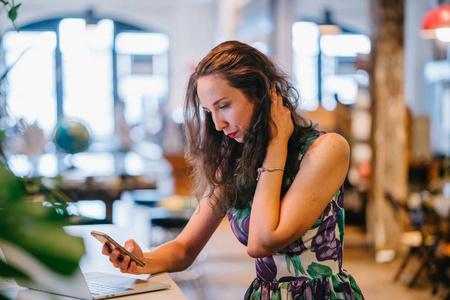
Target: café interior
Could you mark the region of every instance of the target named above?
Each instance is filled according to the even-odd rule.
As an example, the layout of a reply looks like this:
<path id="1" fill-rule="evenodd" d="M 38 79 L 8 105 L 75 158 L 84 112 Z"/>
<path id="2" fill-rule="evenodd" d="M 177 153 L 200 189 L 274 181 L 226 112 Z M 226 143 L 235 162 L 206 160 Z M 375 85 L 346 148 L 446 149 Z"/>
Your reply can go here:
<path id="1" fill-rule="evenodd" d="M 145 246 L 154 247 L 175 237 L 180 233 L 198 203 L 189 176 L 192 169 L 185 159 L 185 140 L 183 121 L 183 101 L 188 79 L 199 61 L 216 45 L 225 40 L 237 40 L 250 44 L 276 61 L 295 81 L 300 92 L 299 109 L 323 130 L 340 133 L 350 143 L 351 157 L 345 188 L 346 233 L 344 247 L 344 265 L 354 275 L 367 299 L 450 299 L 450 1 L 434 0 L 314 0 L 130 0 L 126 1 L 106 0 L 22 0 L 13 26 L 2 10 L 0 52 L 2 73 L 0 99 L 1 158 L 16 176 L 58 189 L 70 198 L 68 208 L 71 225 L 93 226 L 109 224 L 132 230 Z M 241 299 L 254 276 L 253 261 L 234 237 L 225 221 L 190 269 L 170 275 L 188 299 Z"/>

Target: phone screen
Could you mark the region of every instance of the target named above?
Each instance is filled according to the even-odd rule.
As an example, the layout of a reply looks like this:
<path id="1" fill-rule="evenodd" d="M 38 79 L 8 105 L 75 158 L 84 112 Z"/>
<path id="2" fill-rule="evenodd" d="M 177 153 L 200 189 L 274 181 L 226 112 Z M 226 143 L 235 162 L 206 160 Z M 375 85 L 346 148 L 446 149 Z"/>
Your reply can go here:
<path id="1" fill-rule="evenodd" d="M 119 244 L 113 239 L 108 235 L 102 232 L 95 231 L 91 231 L 91 235 L 93 236 L 99 241 L 103 244 L 105 244 L 112 250 L 118 249 L 121 253 L 123 255 L 128 255 L 133 262 L 134 260 L 136 264 L 142 267 L 146 266 L 144 262 L 131 253 Z M 119 256 L 120 261 L 124 258 Z"/>

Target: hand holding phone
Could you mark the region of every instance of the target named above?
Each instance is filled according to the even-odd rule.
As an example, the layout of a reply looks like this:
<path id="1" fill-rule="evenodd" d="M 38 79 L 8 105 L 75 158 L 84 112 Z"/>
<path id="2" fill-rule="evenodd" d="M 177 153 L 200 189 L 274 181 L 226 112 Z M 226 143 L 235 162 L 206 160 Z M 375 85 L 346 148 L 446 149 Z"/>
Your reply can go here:
<path id="1" fill-rule="evenodd" d="M 141 260 L 134 255 L 119 244 L 107 234 L 93 230 L 90 234 L 94 237 L 103 244 L 104 244 L 113 251 L 113 250 L 117 249 L 120 251 L 121 255 L 119 257 L 120 262 L 126 254 L 130 257 L 131 261 L 135 261 L 135 263 L 139 266 L 143 267 L 147 264 Z"/>

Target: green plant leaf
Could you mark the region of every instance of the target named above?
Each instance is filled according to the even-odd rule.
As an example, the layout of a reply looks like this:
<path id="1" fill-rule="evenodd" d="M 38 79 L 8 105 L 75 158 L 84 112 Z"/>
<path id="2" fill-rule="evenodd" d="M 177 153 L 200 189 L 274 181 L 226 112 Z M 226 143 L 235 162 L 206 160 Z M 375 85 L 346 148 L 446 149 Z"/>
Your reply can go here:
<path id="1" fill-rule="evenodd" d="M 9 170 L 7 168 L 4 164 L 0 164 L 0 186 L 2 187 L 0 190 L 0 208 L 6 207 L 8 203 L 12 203 L 22 200 L 24 195 L 24 191 L 21 183 L 19 179 Z"/>
<path id="2" fill-rule="evenodd" d="M 10 300 L 10 299 L 5 297 L 1 292 L 0 290 L 0 300 Z"/>
<path id="3" fill-rule="evenodd" d="M 28 238 L 17 242 L 25 249 L 26 249 L 43 263 L 52 269 L 66 275 L 72 274 L 77 267 L 78 269 L 78 263 L 85 251 L 84 243 L 82 238 L 74 237 L 67 234 L 62 227 L 50 226 L 47 224 L 42 224 L 37 231 L 37 234 L 41 234 L 38 241 L 32 241 Z"/>
<path id="4" fill-rule="evenodd" d="M 63 226 L 68 224 L 68 217 L 66 204 L 61 193 L 56 193 L 42 186 L 40 181 L 31 181 L 39 188 L 31 189 L 35 192 L 41 192 L 45 202 L 35 202 L 29 201 L 30 197 L 24 197 L 28 194 L 26 188 L 27 182 L 22 178 L 16 177 L 4 164 L 0 164 L 0 216 L 0 238 L 10 242 L 21 248 L 36 258 L 45 265 L 56 272 L 66 275 L 70 275 L 78 267 L 78 263 L 85 251 L 83 241 L 81 238 L 70 236 L 64 231 Z M 52 201 L 47 201 L 50 197 Z M 48 206 L 44 205 L 46 202 Z"/>
<path id="5" fill-rule="evenodd" d="M 8 12 L 8 16 L 10 20 L 14 22 L 16 19 L 18 14 L 18 10 L 21 5 L 21 3 L 11 8 Z"/>
<path id="6" fill-rule="evenodd" d="M 62 274 L 69 275 L 78 267 L 78 263 L 85 251 L 83 240 L 81 238 L 70 236 L 64 231 L 63 226 L 67 224 L 66 218 L 56 213 L 52 207 L 45 207 L 40 203 L 30 203 L 24 202 L 0 211 L 0 227 L 7 229 L 0 231 L 0 238 L 4 239 L 20 247 L 31 255 L 35 257 L 45 265 L 51 269 Z"/>
<path id="7" fill-rule="evenodd" d="M 19 277 L 25 279 L 29 279 L 29 278 L 26 274 L 19 270 L 5 263 L 4 261 L 0 260 L 0 277 L 12 277 L 16 278 Z"/>

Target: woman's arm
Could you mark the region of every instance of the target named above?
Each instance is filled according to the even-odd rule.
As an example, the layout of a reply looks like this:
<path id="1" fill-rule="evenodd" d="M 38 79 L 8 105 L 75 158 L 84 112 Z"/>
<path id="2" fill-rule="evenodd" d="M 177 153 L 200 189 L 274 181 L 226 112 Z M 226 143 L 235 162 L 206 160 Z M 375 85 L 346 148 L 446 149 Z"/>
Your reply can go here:
<path id="1" fill-rule="evenodd" d="M 171 272 L 182 271 L 191 265 L 217 228 L 223 218 L 219 211 L 214 212 L 212 207 L 207 203 L 208 199 L 203 199 L 200 203 L 190 220 L 182 232 L 175 240 L 160 246 L 151 252 L 143 253 L 138 245 L 132 240 L 125 242 L 125 248 L 138 257 L 145 260 L 146 266 L 142 268 L 136 266 L 135 262 L 131 262 L 127 255 L 121 263 L 118 259 L 118 251 L 109 252 L 107 247 L 103 246 L 103 254 L 110 256 L 110 260 L 116 268 L 120 268 L 124 272 L 135 274 L 152 274 L 162 272 Z"/>
<path id="2" fill-rule="evenodd" d="M 283 175 L 281 171 L 267 172 L 262 172 L 258 182 L 252 205 L 247 252 L 251 257 L 264 257 L 277 252 L 302 236 L 313 225 L 344 181 L 348 170 L 349 158 L 349 145 L 343 137 L 337 134 L 329 133 L 317 138 L 311 145 L 303 158 L 300 170 L 291 186 L 280 202 L 280 195 Z M 293 129 L 289 111 L 281 103 L 280 95 L 272 94 L 272 105 L 271 114 L 275 124 L 277 133 L 268 146 L 266 156 L 262 167 L 284 168 L 286 162 L 288 141 Z"/>
<path id="3" fill-rule="evenodd" d="M 302 236 L 314 224 L 336 192 L 344 182 L 347 173 L 349 160 L 349 146 L 345 139 L 337 134 L 329 133 L 318 138 L 310 147 L 303 158 L 301 168 L 288 191 L 280 202 L 280 193 L 283 173 L 277 172 L 262 174 L 258 183 L 252 206 L 247 253 L 253 257 L 265 257 L 282 249 Z M 269 168 L 269 162 L 279 160 L 279 151 L 268 149 L 265 162 Z"/>

